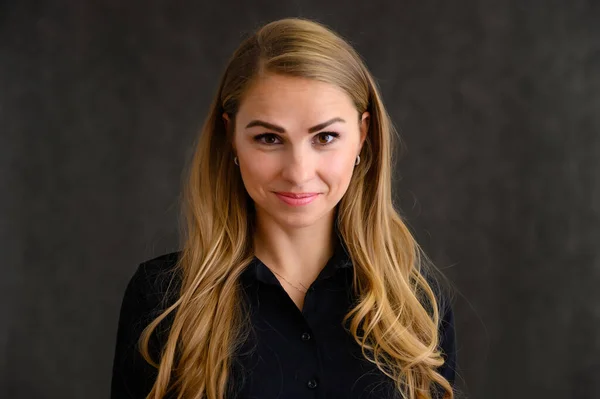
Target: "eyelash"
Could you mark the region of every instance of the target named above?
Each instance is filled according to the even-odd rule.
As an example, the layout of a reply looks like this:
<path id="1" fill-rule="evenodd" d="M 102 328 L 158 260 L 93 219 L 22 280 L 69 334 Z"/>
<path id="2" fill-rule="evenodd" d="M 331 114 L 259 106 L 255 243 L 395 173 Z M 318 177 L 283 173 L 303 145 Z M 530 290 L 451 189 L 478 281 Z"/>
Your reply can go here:
<path id="1" fill-rule="evenodd" d="M 271 136 L 275 137 L 279 137 L 275 134 L 271 133 L 263 133 L 265 134 L 260 134 L 254 137 L 254 141 L 258 142 L 258 143 L 270 146 L 272 145 L 276 145 L 276 143 L 265 143 L 261 141 L 263 138 Z M 333 138 L 330 142 L 323 144 L 317 144 L 322 147 L 330 145 L 334 142 L 339 138 L 339 134 L 334 132 L 322 132 L 316 135 L 317 136 L 324 135 L 328 136 L 332 136 Z"/>

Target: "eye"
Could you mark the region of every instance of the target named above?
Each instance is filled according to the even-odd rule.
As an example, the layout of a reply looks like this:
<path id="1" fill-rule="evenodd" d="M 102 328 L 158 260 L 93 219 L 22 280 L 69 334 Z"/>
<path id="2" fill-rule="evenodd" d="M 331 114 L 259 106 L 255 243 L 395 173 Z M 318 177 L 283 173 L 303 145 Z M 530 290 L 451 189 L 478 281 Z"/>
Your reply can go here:
<path id="1" fill-rule="evenodd" d="M 335 141 L 339 136 L 339 134 L 334 132 L 322 132 L 317 135 L 318 139 L 319 138 L 329 137 L 331 139 L 324 142 L 320 142 L 317 144 L 322 145 L 328 145 Z"/>
<path id="2" fill-rule="evenodd" d="M 339 138 L 339 134 L 334 132 L 322 132 L 316 135 L 317 139 L 317 145 L 321 146 L 325 146 L 329 145 L 333 142 Z M 263 133 L 255 136 L 253 140 L 261 144 L 268 145 L 273 145 L 278 144 L 277 141 L 279 138 L 278 136 L 272 133 Z"/>
<path id="3" fill-rule="evenodd" d="M 276 144 L 271 140 L 277 140 L 278 138 L 275 134 L 269 133 L 264 133 L 266 134 L 261 134 L 254 137 L 255 141 L 261 144 L 271 145 Z"/>

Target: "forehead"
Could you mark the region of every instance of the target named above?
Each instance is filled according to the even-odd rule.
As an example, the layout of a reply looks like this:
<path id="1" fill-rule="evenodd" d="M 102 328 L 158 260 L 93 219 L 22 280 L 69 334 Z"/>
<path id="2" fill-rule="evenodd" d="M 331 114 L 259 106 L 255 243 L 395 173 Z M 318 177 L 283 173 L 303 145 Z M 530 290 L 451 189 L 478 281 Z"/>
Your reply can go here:
<path id="1" fill-rule="evenodd" d="M 357 112 L 351 99 L 343 90 L 334 85 L 312 79 L 271 74 L 260 78 L 252 84 L 241 100 L 239 111 L 240 118 L 246 118 L 258 116 L 281 119 L 290 119 L 301 118 L 306 120 L 307 124 L 320 119 L 343 115 L 349 117 Z"/>

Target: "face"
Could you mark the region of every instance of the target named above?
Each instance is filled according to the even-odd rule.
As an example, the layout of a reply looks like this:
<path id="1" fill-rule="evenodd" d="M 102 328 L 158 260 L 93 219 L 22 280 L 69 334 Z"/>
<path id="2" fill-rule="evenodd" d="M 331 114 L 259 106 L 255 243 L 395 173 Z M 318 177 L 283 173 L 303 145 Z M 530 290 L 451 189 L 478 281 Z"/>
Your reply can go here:
<path id="1" fill-rule="evenodd" d="M 305 227 L 330 219 L 337 205 L 347 190 L 354 170 L 356 158 L 362 148 L 368 128 L 368 113 L 359 114 L 349 96 L 336 86 L 310 79 L 273 75 L 268 75 L 253 84 L 242 100 L 235 120 L 234 147 L 244 185 L 255 204 L 258 218 L 265 218 L 287 228 Z M 293 194 L 311 195 L 307 198 L 297 199 Z M 229 123 L 228 117 L 224 115 L 225 122 Z"/>

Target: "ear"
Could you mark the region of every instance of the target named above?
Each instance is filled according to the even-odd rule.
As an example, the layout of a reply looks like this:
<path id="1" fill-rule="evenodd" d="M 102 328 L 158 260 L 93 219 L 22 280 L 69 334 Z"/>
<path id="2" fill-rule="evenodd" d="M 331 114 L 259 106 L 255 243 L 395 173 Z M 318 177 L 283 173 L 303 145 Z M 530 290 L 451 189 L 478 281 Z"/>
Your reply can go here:
<path id="1" fill-rule="evenodd" d="M 222 115 L 222 117 L 226 133 L 227 131 L 228 133 L 231 126 L 231 121 L 228 114 L 224 112 Z M 234 153 L 235 153 L 235 140 L 232 140 L 232 145 Z"/>
<path id="2" fill-rule="evenodd" d="M 225 111 L 222 115 L 222 118 L 226 129 L 229 129 L 230 121 L 229 117 Z"/>
<path id="3" fill-rule="evenodd" d="M 370 116 L 369 112 L 365 111 L 361 116 L 360 125 L 360 147 L 358 147 L 362 150 L 363 145 L 366 138 L 369 130 L 370 120 Z"/>

